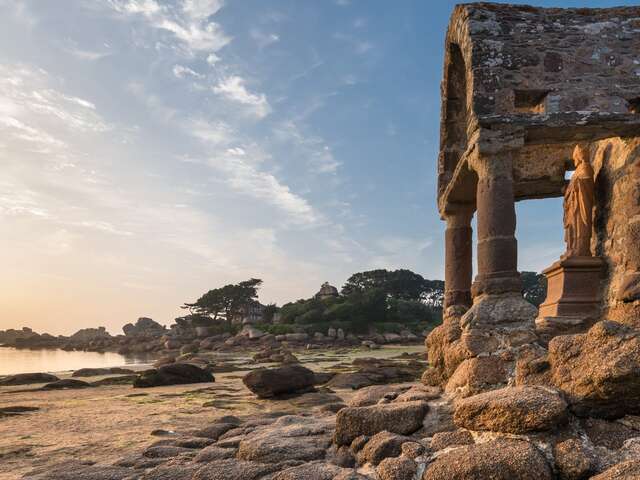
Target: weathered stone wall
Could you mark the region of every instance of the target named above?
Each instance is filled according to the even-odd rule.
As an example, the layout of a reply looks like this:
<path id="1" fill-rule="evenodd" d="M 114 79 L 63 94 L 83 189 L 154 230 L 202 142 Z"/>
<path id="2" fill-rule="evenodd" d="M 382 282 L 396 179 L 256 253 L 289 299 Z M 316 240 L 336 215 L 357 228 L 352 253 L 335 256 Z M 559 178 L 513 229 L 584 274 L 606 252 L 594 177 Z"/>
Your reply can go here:
<path id="1" fill-rule="evenodd" d="M 567 9 L 488 4 L 459 5 L 459 15 L 467 17 L 468 28 L 473 40 L 473 53 L 470 67 L 473 71 L 473 109 L 477 115 L 524 113 L 550 113 L 574 111 L 598 111 L 628 113 L 640 94 L 640 7 L 601 9 Z"/>
<path id="2" fill-rule="evenodd" d="M 603 316 L 608 319 L 630 324 L 640 328 L 640 137 L 633 138 L 615 138 L 598 142 L 594 149 L 592 161 L 596 176 L 596 201 L 595 224 L 596 236 L 593 240 L 593 248 L 596 254 L 603 257 L 607 263 L 607 277 L 603 284 L 605 309 Z"/>
<path id="3" fill-rule="evenodd" d="M 475 179 L 464 163 L 476 153 L 491 154 L 497 151 L 511 150 L 514 158 L 514 192 L 518 200 L 561 195 L 561 171 L 563 167 L 563 150 L 571 149 L 579 141 L 591 142 L 610 137 L 634 135 L 640 124 L 640 6 L 599 9 L 576 8 L 568 9 L 485 3 L 461 4 L 455 8 L 447 32 L 442 97 L 441 146 L 439 157 L 439 207 L 443 216 L 452 202 L 474 206 L 473 194 Z"/>

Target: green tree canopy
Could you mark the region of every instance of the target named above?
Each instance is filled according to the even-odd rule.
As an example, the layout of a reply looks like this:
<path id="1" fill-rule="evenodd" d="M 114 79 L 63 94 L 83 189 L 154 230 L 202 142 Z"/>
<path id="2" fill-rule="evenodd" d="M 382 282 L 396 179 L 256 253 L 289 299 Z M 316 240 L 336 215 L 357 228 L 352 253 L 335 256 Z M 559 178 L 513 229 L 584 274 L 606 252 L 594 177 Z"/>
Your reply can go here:
<path id="1" fill-rule="evenodd" d="M 312 298 L 283 305 L 280 310 L 282 322 L 290 324 L 294 323 L 300 326 L 307 327 L 313 326 L 324 329 L 328 325 L 340 326 L 350 331 L 355 331 L 359 332 L 366 331 L 371 324 L 386 321 L 387 315 L 387 296 L 381 290 L 371 289 L 362 292 L 358 291 L 346 296 L 322 299 Z"/>
<path id="2" fill-rule="evenodd" d="M 435 309 L 421 301 L 396 299 L 390 298 L 388 301 L 388 321 L 406 324 L 427 322 L 428 323 L 439 323 L 441 319 L 441 310 Z"/>
<path id="3" fill-rule="evenodd" d="M 182 308 L 188 309 L 193 314 L 209 316 L 214 320 L 223 319 L 230 323 L 240 309 L 252 301 L 256 301 L 258 294 L 258 288 L 262 285 L 262 280 L 253 278 L 236 284 L 229 284 L 222 287 L 210 290 L 201 296 L 196 302 L 183 304 Z"/>
<path id="4" fill-rule="evenodd" d="M 444 282 L 437 280 L 428 280 L 418 274 L 406 269 L 391 271 L 384 269 L 379 269 L 352 274 L 342 288 L 342 295 L 349 295 L 355 292 L 363 292 L 369 290 L 379 290 L 383 292 L 389 297 L 400 300 L 412 300 L 417 301 L 421 300 L 434 307 L 441 307 L 444 290 Z"/>
<path id="5" fill-rule="evenodd" d="M 435 308 L 421 300 L 405 300 L 392 297 L 382 290 L 374 288 L 368 288 L 337 297 L 319 299 L 314 297 L 309 299 L 285 304 L 280 309 L 281 321 L 286 324 L 294 324 L 309 330 L 316 329 L 321 330 L 331 326 L 344 329 L 351 332 L 366 332 L 370 327 L 383 325 L 408 326 L 415 326 L 428 324 L 435 325 L 441 321 L 441 308 Z"/>

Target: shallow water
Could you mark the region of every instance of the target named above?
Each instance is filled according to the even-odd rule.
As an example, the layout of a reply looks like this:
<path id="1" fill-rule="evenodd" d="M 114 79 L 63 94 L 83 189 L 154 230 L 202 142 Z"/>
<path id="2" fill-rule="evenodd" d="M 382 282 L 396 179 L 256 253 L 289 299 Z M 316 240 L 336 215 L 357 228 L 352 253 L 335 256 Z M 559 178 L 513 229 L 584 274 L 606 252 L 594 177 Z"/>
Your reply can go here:
<path id="1" fill-rule="evenodd" d="M 0 375 L 5 375 L 21 373 L 48 372 L 63 372 L 76 370 L 82 368 L 102 368 L 149 363 L 150 359 L 146 356 L 126 356 L 116 353 L 104 353 L 77 351 L 66 351 L 58 349 L 45 349 L 35 350 L 0 347 Z"/>

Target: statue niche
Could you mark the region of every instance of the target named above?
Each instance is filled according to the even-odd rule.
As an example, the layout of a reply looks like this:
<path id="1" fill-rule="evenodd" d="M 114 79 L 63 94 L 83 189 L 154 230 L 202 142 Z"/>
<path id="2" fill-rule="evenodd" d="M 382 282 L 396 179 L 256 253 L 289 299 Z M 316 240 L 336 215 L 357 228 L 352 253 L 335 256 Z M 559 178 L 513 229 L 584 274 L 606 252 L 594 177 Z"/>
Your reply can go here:
<path id="1" fill-rule="evenodd" d="M 549 339 L 556 335 L 581 332 L 586 330 L 600 317 L 601 303 L 601 291 L 600 284 L 604 263 L 601 258 L 591 256 L 591 242 L 593 226 L 593 211 L 595 203 L 595 191 L 594 172 L 590 162 L 589 150 L 578 144 L 573 151 L 573 162 L 576 168 L 565 190 L 564 201 L 564 223 L 566 251 L 557 262 L 542 272 L 547 278 L 548 287 L 546 300 L 540 306 L 535 328 L 543 339 Z"/>

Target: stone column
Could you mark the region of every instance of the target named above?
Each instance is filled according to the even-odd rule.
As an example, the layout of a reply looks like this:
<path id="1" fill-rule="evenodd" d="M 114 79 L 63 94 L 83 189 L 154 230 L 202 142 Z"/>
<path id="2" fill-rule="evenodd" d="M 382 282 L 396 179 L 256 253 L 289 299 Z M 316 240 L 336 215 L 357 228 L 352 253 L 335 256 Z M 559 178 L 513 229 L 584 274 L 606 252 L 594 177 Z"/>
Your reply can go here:
<path id="1" fill-rule="evenodd" d="M 471 221 L 473 213 L 473 207 L 455 207 L 445 213 L 445 218 L 447 225 L 445 233 L 445 289 L 444 308 L 455 305 L 471 306 L 472 258 L 472 234 Z"/>
<path id="2" fill-rule="evenodd" d="M 517 242 L 515 237 L 516 221 L 511 153 L 502 152 L 496 154 L 480 157 L 474 167 L 479 177 L 476 194 L 477 210 L 478 249 L 478 272 L 472 289 L 473 297 L 483 294 L 495 294 L 521 291 L 521 282 L 517 267 Z"/>

